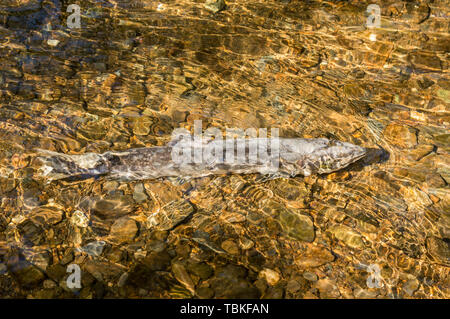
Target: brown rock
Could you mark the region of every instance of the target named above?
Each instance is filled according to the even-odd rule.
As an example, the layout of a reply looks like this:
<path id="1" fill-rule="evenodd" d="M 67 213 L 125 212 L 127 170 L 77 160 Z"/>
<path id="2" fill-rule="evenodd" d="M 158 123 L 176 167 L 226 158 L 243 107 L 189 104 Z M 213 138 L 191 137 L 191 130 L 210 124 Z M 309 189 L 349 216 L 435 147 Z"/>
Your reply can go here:
<path id="1" fill-rule="evenodd" d="M 142 116 L 136 120 L 134 124 L 133 131 L 134 134 L 144 136 L 149 134 L 152 121 L 148 117 Z"/>
<path id="2" fill-rule="evenodd" d="M 102 219 L 114 219 L 128 214 L 132 212 L 134 208 L 134 201 L 132 196 L 126 195 L 113 195 L 106 198 L 100 199 L 94 203 L 93 208 L 93 214 L 97 216 Z"/>
<path id="3" fill-rule="evenodd" d="M 429 154 L 434 150 L 434 146 L 432 145 L 423 144 L 419 145 L 414 149 L 409 152 L 408 156 L 412 159 L 416 161 L 418 161 L 424 157 L 425 156 Z"/>
<path id="4" fill-rule="evenodd" d="M 177 200 L 181 197 L 181 192 L 174 186 L 167 182 L 152 181 L 144 183 L 145 190 L 149 193 L 154 195 L 162 204 L 166 204 L 172 201 Z"/>
<path id="5" fill-rule="evenodd" d="M 344 225 L 334 225 L 328 229 L 337 239 L 341 241 L 346 245 L 352 248 L 356 248 L 361 249 L 364 247 L 364 243 L 362 239 L 361 235 L 354 231 L 349 227 Z"/>
<path id="6" fill-rule="evenodd" d="M 415 278 L 413 278 L 404 283 L 402 287 L 403 291 L 409 296 L 413 296 L 415 292 L 416 291 L 417 291 L 420 285 L 420 282 Z"/>
<path id="7" fill-rule="evenodd" d="M 49 225 L 53 225 L 59 223 L 62 219 L 64 214 L 63 210 L 57 207 L 51 206 L 44 206 L 35 209 L 32 211 L 29 217 L 36 225 L 44 226 Z"/>
<path id="8" fill-rule="evenodd" d="M 211 288 L 207 287 L 201 287 L 197 289 L 196 294 L 199 298 L 204 299 L 208 299 L 213 297 L 214 296 L 214 292 Z"/>
<path id="9" fill-rule="evenodd" d="M 111 228 L 110 233 L 110 238 L 111 240 L 119 243 L 123 243 L 132 241 L 136 235 L 138 231 L 138 226 L 135 220 L 128 217 L 122 217 L 115 221 Z"/>
<path id="10" fill-rule="evenodd" d="M 332 262 L 335 258 L 331 252 L 325 248 L 317 246 L 309 246 L 305 252 L 295 257 L 295 264 L 301 267 L 317 267 L 327 263 Z"/>
<path id="11" fill-rule="evenodd" d="M 317 281 L 315 285 L 316 287 L 320 292 L 321 299 L 322 298 L 337 298 L 340 296 L 340 292 L 335 283 L 335 282 L 327 278 L 325 278 Z"/>
<path id="12" fill-rule="evenodd" d="M 416 70 L 427 71 L 440 71 L 442 68 L 442 62 L 436 54 L 434 53 L 424 52 L 420 51 L 418 52 L 414 52 L 409 55 L 409 58 L 413 65 Z"/>
<path id="13" fill-rule="evenodd" d="M 83 270 L 82 276 L 87 272 L 91 274 L 95 278 L 100 281 L 106 282 L 113 281 L 117 278 L 122 274 L 123 270 L 122 268 L 112 263 L 104 261 L 94 260 L 88 260 L 85 264 Z"/>
<path id="14" fill-rule="evenodd" d="M 312 242 L 315 237 L 314 225 L 312 219 L 308 216 L 304 214 L 300 213 L 300 211 L 295 211 L 288 209 L 281 209 L 279 213 L 279 222 L 282 228 L 289 236 L 293 238 L 301 241 Z"/>
<path id="15" fill-rule="evenodd" d="M 195 294 L 195 286 L 192 280 L 192 279 L 187 272 L 183 264 L 178 262 L 176 262 L 172 264 L 172 274 L 173 272 L 175 278 L 193 294 Z"/>
<path id="16" fill-rule="evenodd" d="M 410 210 L 419 210 L 432 204 L 432 202 L 428 195 L 424 192 L 417 188 L 413 187 L 402 186 L 400 189 L 400 192 L 403 196 L 407 205 Z"/>
<path id="17" fill-rule="evenodd" d="M 387 126 L 384 131 L 384 135 L 389 142 L 401 148 L 411 148 L 417 145 L 417 130 L 413 128 L 403 125 L 392 123 Z"/>
<path id="18" fill-rule="evenodd" d="M 143 265 L 150 270 L 154 271 L 159 270 L 165 270 L 170 264 L 171 258 L 169 254 L 165 251 L 161 251 L 163 252 L 153 252 L 146 256 L 143 260 Z"/>
<path id="19" fill-rule="evenodd" d="M 36 286 L 45 279 L 45 275 L 36 267 L 35 267 L 21 256 L 17 255 L 13 255 L 8 261 L 8 270 L 12 275 L 14 279 L 16 279 L 19 284 L 25 287 L 31 287 Z"/>
<path id="20" fill-rule="evenodd" d="M 278 272 L 268 268 L 265 268 L 259 273 L 258 277 L 260 278 L 264 278 L 268 284 L 272 286 L 278 283 L 280 279 L 280 275 Z"/>
<path id="21" fill-rule="evenodd" d="M 204 5 L 205 8 L 215 13 L 216 13 L 222 10 L 226 7 L 224 0 L 207 0 Z"/>
<path id="22" fill-rule="evenodd" d="M 426 244 L 428 251 L 435 260 L 444 264 L 449 265 L 450 265 L 450 244 L 448 240 L 446 241 L 442 239 L 432 236 L 434 237 L 430 237 L 426 240 Z"/>
<path id="23" fill-rule="evenodd" d="M 225 240 L 221 245 L 222 249 L 223 249 L 230 254 L 231 254 L 235 255 L 239 253 L 239 248 L 237 244 L 234 241 L 230 240 Z"/>

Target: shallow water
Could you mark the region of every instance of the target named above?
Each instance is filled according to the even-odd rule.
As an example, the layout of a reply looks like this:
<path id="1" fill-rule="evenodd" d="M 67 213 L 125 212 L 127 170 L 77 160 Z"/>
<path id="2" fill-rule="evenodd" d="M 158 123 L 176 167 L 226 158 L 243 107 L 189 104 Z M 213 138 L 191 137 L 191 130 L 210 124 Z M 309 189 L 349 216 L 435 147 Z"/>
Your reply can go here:
<path id="1" fill-rule="evenodd" d="M 3 0 L 0 5 L 0 172 L 0 296 L 36 298 L 146 298 L 449 298 L 450 237 L 449 48 L 449 9 L 447 1 L 380 1 L 381 28 L 366 28 L 368 1 L 226 1 L 227 7 L 216 13 L 204 7 L 204 1 L 77 1 L 81 8 L 81 29 L 70 29 L 66 25 L 68 0 Z M 48 181 L 37 176 L 36 148 L 72 154 L 165 145 L 176 127 L 193 128 L 194 120 L 202 120 L 203 128 L 279 128 L 281 137 L 327 137 L 378 150 L 342 171 L 326 175 L 265 180 L 256 175 L 215 176 L 189 180 L 171 179 L 124 182 L 103 179 Z M 82 272 L 80 289 L 67 288 L 68 265 L 78 264 Z"/>

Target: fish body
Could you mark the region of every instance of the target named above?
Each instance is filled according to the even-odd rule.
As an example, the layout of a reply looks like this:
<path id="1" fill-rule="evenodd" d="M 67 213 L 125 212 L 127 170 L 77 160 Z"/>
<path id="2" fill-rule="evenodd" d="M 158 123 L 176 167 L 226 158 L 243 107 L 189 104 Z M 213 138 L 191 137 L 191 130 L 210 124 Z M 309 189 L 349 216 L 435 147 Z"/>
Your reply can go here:
<path id="1" fill-rule="evenodd" d="M 349 143 L 321 138 L 312 139 L 292 138 L 249 138 L 223 141 L 213 140 L 206 142 L 179 141 L 170 143 L 164 146 L 137 148 L 131 149 L 121 152 L 109 151 L 101 154 L 93 153 L 88 153 L 80 155 L 70 155 L 41 150 L 39 157 L 43 164 L 40 170 L 41 175 L 52 180 L 80 176 L 90 177 L 100 175 L 104 175 L 111 179 L 132 180 L 154 179 L 164 177 L 172 177 L 191 178 L 228 173 L 245 174 L 257 173 L 284 176 L 289 176 L 319 174 L 328 173 L 339 170 L 360 159 L 366 154 L 366 149 Z"/>

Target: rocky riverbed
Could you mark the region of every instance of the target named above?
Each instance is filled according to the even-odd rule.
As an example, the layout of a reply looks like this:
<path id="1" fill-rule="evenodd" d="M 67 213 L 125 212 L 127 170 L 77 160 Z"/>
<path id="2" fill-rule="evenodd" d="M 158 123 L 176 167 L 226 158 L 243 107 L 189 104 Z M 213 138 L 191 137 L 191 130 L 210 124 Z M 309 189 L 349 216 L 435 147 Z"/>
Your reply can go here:
<path id="1" fill-rule="evenodd" d="M 67 27 L 69 0 L 1 0 L 0 13 L 0 297 L 11 298 L 450 298 L 450 152 L 449 115 L 450 8 L 447 1 L 293 1 L 221 1 L 79 0 L 81 28 Z M 195 120 L 202 120 L 204 128 L 279 128 L 281 137 L 327 137 L 378 150 L 340 172 L 325 175 L 266 180 L 257 175 L 226 175 L 187 180 L 173 178 L 132 182 L 98 179 L 47 181 L 36 174 L 39 164 L 36 148 L 72 154 L 165 145 L 176 127 L 192 129 Z M 380 5 L 380 27 L 369 28 L 367 7 L 373 3 Z M 69 265 L 80 266 L 80 287 L 68 287 Z"/>

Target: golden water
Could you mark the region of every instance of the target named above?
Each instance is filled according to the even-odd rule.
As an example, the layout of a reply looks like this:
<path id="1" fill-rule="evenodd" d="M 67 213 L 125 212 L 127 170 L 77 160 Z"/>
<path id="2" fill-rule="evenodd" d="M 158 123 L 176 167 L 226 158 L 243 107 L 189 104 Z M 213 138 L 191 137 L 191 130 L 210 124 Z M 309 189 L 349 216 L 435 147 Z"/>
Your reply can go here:
<path id="1" fill-rule="evenodd" d="M 450 156 L 449 6 L 447 1 L 226 1 L 227 7 L 216 13 L 204 7 L 204 0 L 186 1 L 115 0 L 77 1 L 81 9 L 81 29 L 68 29 L 66 24 L 68 0 L 2 0 L 0 4 L 0 293 L 1 297 L 54 298 L 150 297 L 155 298 L 449 298 L 450 236 Z M 202 120 L 204 127 L 279 128 L 281 137 L 328 137 L 383 151 L 334 174 L 263 181 L 256 175 L 219 176 L 183 181 L 170 179 L 139 182 L 119 182 L 100 179 L 50 182 L 36 177 L 36 148 L 75 154 L 167 144 L 175 127 L 192 127 L 195 120 Z M 81 289 L 67 288 L 67 265 L 78 264 L 82 270 Z M 371 2 L 380 4 L 381 28 L 368 28 L 366 8 Z M 373 273 L 373 265 L 379 266 L 380 273 Z"/>

